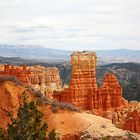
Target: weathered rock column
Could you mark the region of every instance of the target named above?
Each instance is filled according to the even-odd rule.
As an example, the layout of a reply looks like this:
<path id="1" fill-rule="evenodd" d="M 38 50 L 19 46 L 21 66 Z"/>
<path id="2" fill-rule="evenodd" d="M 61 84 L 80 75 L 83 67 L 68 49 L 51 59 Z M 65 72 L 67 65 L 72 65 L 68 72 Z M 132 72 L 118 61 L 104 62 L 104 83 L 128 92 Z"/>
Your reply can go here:
<path id="1" fill-rule="evenodd" d="M 99 88 L 97 87 L 96 78 L 96 53 L 92 52 L 75 52 L 71 55 L 72 73 L 72 78 L 69 87 L 63 91 L 54 95 L 54 99 L 61 102 L 68 102 L 73 104 L 81 108 L 81 109 L 90 110 L 104 111 L 117 109 L 119 107 L 123 106 L 124 99 L 122 97 L 122 89 L 118 82 L 117 78 L 112 74 L 107 74 L 105 75 L 103 85 Z"/>
<path id="2" fill-rule="evenodd" d="M 72 73 L 72 78 L 68 89 L 66 89 L 63 91 L 58 95 L 56 95 L 58 100 L 62 102 L 69 102 L 74 104 L 78 106 L 83 109 L 90 110 L 93 108 L 94 104 L 93 100 L 93 94 L 94 96 L 97 92 L 96 75 L 96 54 L 93 52 L 75 52 L 71 55 Z"/>
<path id="3" fill-rule="evenodd" d="M 96 94 L 97 89 L 96 78 L 96 54 L 93 52 L 75 52 L 71 55 L 72 73 L 72 78 L 70 84 L 70 89 L 73 93 L 73 99 L 74 104 L 78 105 L 79 106 L 84 109 L 92 109 L 93 105 L 93 94 Z"/>

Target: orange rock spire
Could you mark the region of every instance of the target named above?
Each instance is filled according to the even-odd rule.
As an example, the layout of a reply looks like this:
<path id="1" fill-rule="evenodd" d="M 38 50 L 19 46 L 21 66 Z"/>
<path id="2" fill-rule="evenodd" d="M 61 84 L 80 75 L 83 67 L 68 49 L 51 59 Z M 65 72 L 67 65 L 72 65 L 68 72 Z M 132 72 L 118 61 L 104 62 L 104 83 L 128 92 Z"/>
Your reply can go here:
<path id="1" fill-rule="evenodd" d="M 71 55 L 72 73 L 72 78 L 70 83 L 69 88 L 65 89 L 61 92 L 58 92 L 54 93 L 54 99 L 59 101 L 62 102 L 68 102 L 78 106 L 82 109 L 89 110 L 95 109 L 98 110 L 104 110 L 104 111 L 117 108 L 122 106 L 124 104 L 124 100 L 122 97 L 122 89 L 118 82 L 117 78 L 112 74 L 106 74 L 104 78 L 104 82 L 102 86 L 99 88 L 97 87 L 96 78 L 96 54 L 93 52 L 75 52 Z"/>
<path id="2" fill-rule="evenodd" d="M 97 88 L 96 80 L 95 75 L 96 77 L 96 54 L 91 52 L 85 52 L 81 53 L 77 52 L 74 52 L 71 56 L 72 72 L 72 77 L 70 87 L 72 87 L 73 89 L 73 87 L 78 85 L 85 88 L 94 87 L 92 88 Z M 75 88 L 77 88 L 76 86 Z"/>

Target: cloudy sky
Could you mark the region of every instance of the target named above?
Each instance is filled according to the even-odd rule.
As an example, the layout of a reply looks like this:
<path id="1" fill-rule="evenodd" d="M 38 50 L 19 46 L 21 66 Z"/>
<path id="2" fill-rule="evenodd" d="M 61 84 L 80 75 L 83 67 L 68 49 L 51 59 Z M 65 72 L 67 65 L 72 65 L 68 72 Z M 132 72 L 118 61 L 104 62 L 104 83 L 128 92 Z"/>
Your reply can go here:
<path id="1" fill-rule="evenodd" d="M 89 49 L 87 50 L 98 49 L 114 49 L 121 48 L 136 49 L 140 49 L 140 0 L 0 0 L 0 44 L 7 44 L 38 45 L 42 45 L 49 48 L 66 49 L 71 49 L 69 50 L 78 49 L 82 50 Z"/>

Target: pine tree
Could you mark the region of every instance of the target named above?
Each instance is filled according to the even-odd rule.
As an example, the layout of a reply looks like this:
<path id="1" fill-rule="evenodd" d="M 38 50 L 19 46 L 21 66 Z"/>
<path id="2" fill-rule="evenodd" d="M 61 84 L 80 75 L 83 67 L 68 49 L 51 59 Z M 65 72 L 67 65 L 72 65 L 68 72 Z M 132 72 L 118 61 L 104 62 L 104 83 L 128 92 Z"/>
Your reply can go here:
<path id="1" fill-rule="evenodd" d="M 8 126 L 8 128 L 6 131 L 0 128 L 0 140 L 44 140 L 48 139 L 46 138 L 47 126 L 48 128 L 47 123 L 42 123 L 41 119 L 43 115 L 37 108 L 37 105 L 35 101 L 28 102 L 27 97 L 28 96 L 24 96 L 23 100 L 23 104 L 21 104 L 18 110 L 17 116 L 15 119 L 11 113 L 9 113 L 9 117 L 11 118 L 11 122 Z M 52 133 L 53 133 L 54 137 L 53 137 L 54 139 L 56 135 L 54 130 L 53 132 L 49 132 Z M 50 133 L 49 135 L 49 140 L 55 140 L 50 137 L 50 135 Z"/>

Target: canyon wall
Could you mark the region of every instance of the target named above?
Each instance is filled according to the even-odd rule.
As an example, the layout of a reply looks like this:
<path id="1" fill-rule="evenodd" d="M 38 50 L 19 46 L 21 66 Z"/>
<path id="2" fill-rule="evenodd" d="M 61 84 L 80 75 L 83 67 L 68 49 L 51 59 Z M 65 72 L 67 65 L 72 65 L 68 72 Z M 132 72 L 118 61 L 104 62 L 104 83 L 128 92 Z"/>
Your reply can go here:
<path id="1" fill-rule="evenodd" d="M 37 66 L 34 66 L 26 68 L 32 72 L 32 76 L 30 76 L 30 82 L 32 86 L 36 89 L 39 89 L 44 95 L 50 98 L 51 98 L 51 94 L 52 95 L 54 90 L 59 91 L 60 91 L 62 87 L 62 83 L 59 75 L 59 71 L 58 69 L 54 67 L 49 67 Z"/>
<path id="2" fill-rule="evenodd" d="M 0 76 L 14 76 L 21 81 L 25 83 L 30 84 L 29 78 L 31 75 L 31 71 L 30 71 L 25 67 L 27 66 L 20 66 L 6 65 L 2 65 L 0 68 Z"/>
<path id="3" fill-rule="evenodd" d="M 58 69 L 53 67 L 34 66 L 30 67 L 22 66 L 2 65 L 1 65 L 0 70 L 0 76 L 13 76 L 20 80 L 22 82 L 26 84 L 30 85 L 36 89 L 41 91 L 45 96 L 51 96 L 54 90 L 61 90 L 62 83 L 61 82 Z M 50 94 L 47 94 L 48 93 Z"/>

